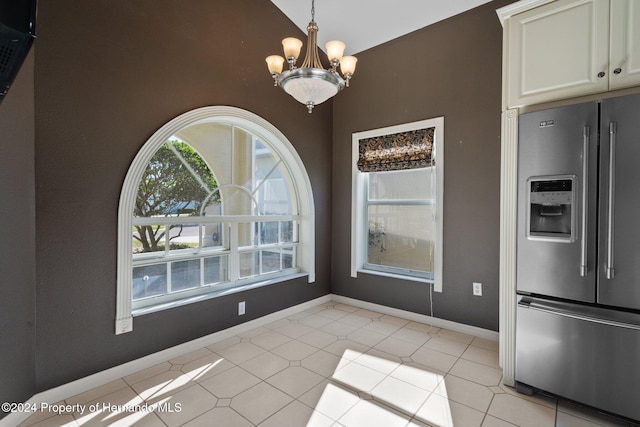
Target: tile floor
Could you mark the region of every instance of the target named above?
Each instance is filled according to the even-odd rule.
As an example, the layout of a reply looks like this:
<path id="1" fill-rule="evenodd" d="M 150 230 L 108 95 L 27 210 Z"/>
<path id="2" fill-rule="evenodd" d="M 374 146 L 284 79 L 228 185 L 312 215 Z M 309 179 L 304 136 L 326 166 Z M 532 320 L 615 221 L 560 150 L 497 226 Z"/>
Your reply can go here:
<path id="1" fill-rule="evenodd" d="M 543 426 L 629 426 L 628 423 L 545 397 L 526 397 L 501 384 L 501 371 L 498 366 L 498 343 L 346 305 L 330 302 L 136 373 L 59 403 L 76 409 L 75 413 L 60 415 L 47 411 L 36 413 L 20 426 L 110 426 L 321 427 L 384 427 L 455 426 L 460 427 Z"/>

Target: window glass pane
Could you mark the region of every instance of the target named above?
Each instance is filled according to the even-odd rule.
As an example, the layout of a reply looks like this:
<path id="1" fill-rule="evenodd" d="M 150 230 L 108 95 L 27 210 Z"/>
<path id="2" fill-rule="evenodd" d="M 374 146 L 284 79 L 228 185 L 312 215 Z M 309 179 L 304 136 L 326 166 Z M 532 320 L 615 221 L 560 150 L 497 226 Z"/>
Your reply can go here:
<path id="1" fill-rule="evenodd" d="M 286 243 L 293 242 L 297 242 L 297 236 L 294 237 L 294 221 L 281 221 L 280 224 L 280 242 Z"/>
<path id="2" fill-rule="evenodd" d="M 134 216 L 139 217 L 200 215 L 203 205 L 207 201 L 208 197 L 217 187 L 217 183 L 210 169 L 202 157 L 188 144 L 174 137 L 158 149 L 151 159 L 144 172 L 139 185 L 134 211 Z"/>
<path id="3" fill-rule="evenodd" d="M 256 198 L 258 202 L 260 213 L 268 215 L 293 214 L 292 198 L 291 189 L 289 185 L 291 181 L 290 175 L 281 160 L 276 156 L 257 139 L 254 141 L 255 147 L 255 163 L 254 167 L 255 189 Z"/>
<path id="4" fill-rule="evenodd" d="M 231 165 L 232 171 L 231 181 L 224 184 L 229 184 L 232 186 L 223 186 L 223 190 L 221 194 L 224 215 L 253 215 L 257 214 L 257 206 L 254 198 L 253 167 L 254 163 L 253 148 L 253 136 L 244 130 L 237 127 L 233 129 L 233 153 L 232 157 L 226 160 Z"/>
<path id="5" fill-rule="evenodd" d="M 266 215 L 284 215 L 293 213 L 287 183 L 284 179 L 272 177 L 270 179 L 262 181 L 258 190 L 258 200 L 260 212 Z"/>
<path id="6" fill-rule="evenodd" d="M 286 248 L 282 250 L 282 268 L 285 269 L 293 268 L 295 264 L 295 254 L 296 248 L 294 247 L 292 248 Z"/>
<path id="7" fill-rule="evenodd" d="M 260 244 L 274 244 L 278 243 L 278 230 L 279 222 L 261 222 L 260 225 Z"/>
<path id="8" fill-rule="evenodd" d="M 237 223 L 238 231 L 238 247 L 249 247 L 258 245 L 259 238 L 258 233 L 259 224 L 255 222 L 250 222 L 246 223 Z"/>
<path id="9" fill-rule="evenodd" d="M 193 288 L 200 286 L 200 259 L 192 259 L 194 260 L 179 261 L 171 263 L 171 291 L 173 292 Z"/>
<path id="10" fill-rule="evenodd" d="M 221 282 L 224 282 L 228 280 L 228 256 L 219 256 L 217 257 L 204 258 L 204 284 L 209 285 Z"/>
<path id="11" fill-rule="evenodd" d="M 218 216 L 222 215 L 222 211 L 221 196 L 223 190 L 219 189 L 214 192 L 206 202 L 206 205 L 203 211 L 204 216 Z"/>
<path id="12" fill-rule="evenodd" d="M 280 270 L 280 250 L 270 250 L 268 251 L 261 251 L 262 269 L 262 273 L 268 273 L 278 271 Z"/>
<path id="13" fill-rule="evenodd" d="M 405 199 L 410 200 L 431 199 L 435 199 L 435 167 L 395 171 L 375 172 L 368 173 L 369 179 L 368 200 L 382 200 Z"/>
<path id="14" fill-rule="evenodd" d="M 169 230 L 170 248 L 172 250 L 195 248 L 199 248 L 199 225 L 195 224 L 180 224 L 178 225 L 171 225 Z"/>
<path id="15" fill-rule="evenodd" d="M 239 254 L 240 268 L 240 278 L 251 277 L 259 274 L 259 250 L 254 252 L 247 252 Z"/>
<path id="16" fill-rule="evenodd" d="M 372 264 L 433 272 L 433 251 L 434 225 L 432 219 L 435 212 L 435 206 L 403 206 L 373 205 L 368 207 L 369 226 L 368 233 L 368 248 L 367 261 Z"/>
<path id="17" fill-rule="evenodd" d="M 133 268 L 133 300 L 164 294 L 167 292 L 167 264 L 157 264 L 159 265 L 142 266 Z"/>
<path id="18" fill-rule="evenodd" d="M 222 187 L 220 190 L 220 194 L 222 210 L 222 215 L 257 215 L 257 210 L 256 203 L 252 196 L 250 191 L 243 187 Z"/>
<path id="19" fill-rule="evenodd" d="M 217 223 L 215 224 L 206 224 L 201 227 L 202 233 L 202 243 L 203 247 L 208 248 L 226 248 L 229 246 L 226 244 L 225 237 L 227 237 L 223 234 L 227 227 L 221 223 Z"/>
<path id="20" fill-rule="evenodd" d="M 133 234 L 132 251 L 134 254 L 138 253 L 161 252 L 165 250 L 165 227 L 161 225 L 150 225 L 146 226 L 133 226 Z"/>
<path id="21" fill-rule="evenodd" d="M 208 163 L 210 165 L 214 164 L 215 159 L 223 159 L 225 160 L 215 163 L 215 177 L 221 182 L 231 182 L 232 171 L 231 162 L 226 160 L 232 158 L 232 131 L 233 127 L 227 124 L 217 123 L 205 122 L 191 125 L 181 129 L 176 134 L 176 138 L 186 142 L 193 146 Z"/>

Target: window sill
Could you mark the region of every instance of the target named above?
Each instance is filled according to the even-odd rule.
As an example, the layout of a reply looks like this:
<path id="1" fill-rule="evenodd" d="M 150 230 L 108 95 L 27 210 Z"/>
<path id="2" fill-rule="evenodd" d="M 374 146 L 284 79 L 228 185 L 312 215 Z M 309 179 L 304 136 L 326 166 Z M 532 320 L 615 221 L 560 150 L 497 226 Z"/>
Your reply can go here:
<path id="1" fill-rule="evenodd" d="M 205 294 L 189 297 L 142 308 L 132 309 L 132 316 L 136 317 L 161 311 L 186 305 L 211 299 L 222 296 L 228 295 L 278 283 L 303 277 L 308 276 L 308 273 L 296 273 L 262 281 L 249 283 L 231 288 L 214 291 Z"/>
<path id="2" fill-rule="evenodd" d="M 397 279 L 418 282 L 422 283 L 433 284 L 435 280 L 426 278 L 406 275 L 394 273 L 380 271 L 367 269 L 358 269 L 356 273 L 362 273 L 371 275 L 375 275 L 387 277 Z"/>

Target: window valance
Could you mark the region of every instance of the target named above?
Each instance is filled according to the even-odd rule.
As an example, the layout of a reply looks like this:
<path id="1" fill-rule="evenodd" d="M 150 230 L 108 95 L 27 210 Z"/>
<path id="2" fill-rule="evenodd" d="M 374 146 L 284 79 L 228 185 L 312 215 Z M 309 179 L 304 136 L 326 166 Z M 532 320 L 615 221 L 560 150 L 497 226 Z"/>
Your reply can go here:
<path id="1" fill-rule="evenodd" d="M 429 128 L 421 129 L 363 139 L 359 139 L 359 156 L 357 164 L 358 170 L 362 172 L 374 172 L 422 168 L 435 165 L 432 156 L 435 128 Z"/>

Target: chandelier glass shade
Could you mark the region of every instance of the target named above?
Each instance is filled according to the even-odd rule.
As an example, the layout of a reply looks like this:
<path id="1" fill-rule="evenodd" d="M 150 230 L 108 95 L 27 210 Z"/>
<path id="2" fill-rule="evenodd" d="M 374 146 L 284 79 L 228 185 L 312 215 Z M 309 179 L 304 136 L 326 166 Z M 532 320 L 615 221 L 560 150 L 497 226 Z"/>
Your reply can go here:
<path id="1" fill-rule="evenodd" d="M 334 96 L 345 87 L 349 87 L 349 82 L 355 71 L 357 58 L 350 56 L 343 56 L 345 46 L 343 42 L 335 40 L 327 43 L 326 48 L 328 58 L 331 65 L 329 69 L 324 69 L 318 55 L 317 38 L 318 27 L 314 19 L 315 11 L 314 0 L 312 0 L 312 19 L 307 28 L 307 47 L 305 57 L 301 67 L 296 67 L 296 62 L 299 57 L 303 42 L 295 38 L 289 37 L 282 40 L 284 56 L 276 55 L 267 56 L 266 60 L 269 71 L 274 79 L 274 86 L 279 86 L 299 102 L 305 104 L 310 114 L 315 106 Z M 288 65 L 288 69 L 283 71 L 285 60 Z M 338 72 L 339 65 L 342 76 Z"/>

